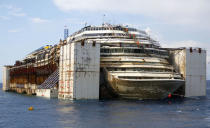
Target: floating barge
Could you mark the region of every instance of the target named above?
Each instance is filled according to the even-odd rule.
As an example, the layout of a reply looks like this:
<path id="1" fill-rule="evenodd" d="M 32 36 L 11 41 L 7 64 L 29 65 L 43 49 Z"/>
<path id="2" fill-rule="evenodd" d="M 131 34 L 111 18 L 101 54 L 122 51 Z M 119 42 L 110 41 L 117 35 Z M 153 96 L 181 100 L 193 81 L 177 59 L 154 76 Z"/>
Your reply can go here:
<path id="1" fill-rule="evenodd" d="M 36 50 L 25 57 L 25 59 L 18 61 L 12 66 L 4 66 L 3 90 L 8 91 L 12 91 L 45 97 L 64 99 L 92 99 L 109 98 L 132 99 L 162 99 L 167 98 L 168 95 L 181 95 L 186 97 L 197 96 L 206 96 L 206 51 L 200 48 L 161 48 L 158 42 L 154 40 L 144 31 L 125 26 L 117 25 L 104 24 L 98 27 L 90 26 L 85 27 L 65 39 L 60 41 L 57 45 L 53 46 L 48 45 Z"/>

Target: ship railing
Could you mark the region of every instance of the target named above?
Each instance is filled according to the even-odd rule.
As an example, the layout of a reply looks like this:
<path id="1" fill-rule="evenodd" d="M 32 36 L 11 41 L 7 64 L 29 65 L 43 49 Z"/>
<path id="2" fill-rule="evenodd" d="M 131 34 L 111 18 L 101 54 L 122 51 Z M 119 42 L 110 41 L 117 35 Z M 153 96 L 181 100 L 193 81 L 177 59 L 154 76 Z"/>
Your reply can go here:
<path id="1" fill-rule="evenodd" d="M 123 38 L 125 36 L 83 36 L 76 38 L 75 42 L 76 41 L 78 41 L 86 39 L 91 39 L 104 38 L 115 38 L 113 37 L 118 38 Z"/>
<path id="2" fill-rule="evenodd" d="M 105 35 L 103 36 L 83 36 L 77 37 L 75 41 L 77 41 L 85 39 L 98 38 L 128 38 L 129 35 Z M 144 37 L 139 37 L 139 39 L 144 39 Z M 146 39 L 146 38 L 145 37 L 145 39 Z"/>
<path id="3" fill-rule="evenodd" d="M 17 66 L 15 66 L 9 69 L 15 69 L 25 67 L 29 66 L 33 66 L 35 64 L 30 63 L 32 64 L 28 64 Z"/>

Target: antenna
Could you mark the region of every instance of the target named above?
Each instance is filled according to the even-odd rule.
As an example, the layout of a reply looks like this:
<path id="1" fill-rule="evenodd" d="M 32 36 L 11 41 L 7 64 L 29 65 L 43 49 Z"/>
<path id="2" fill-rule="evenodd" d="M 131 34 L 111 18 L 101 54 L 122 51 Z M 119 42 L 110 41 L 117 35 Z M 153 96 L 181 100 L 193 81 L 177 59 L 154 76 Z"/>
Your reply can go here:
<path id="1" fill-rule="evenodd" d="M 64 40 L 66 40 L 68 38 L 69 34 L 68 33 L 68 29 L 66 25 L 64 27 Z"/>
<path id="2" fill-rule="evenodd" d="M 102 25 L 105 25 L 105 21 L 104 23 L 105 17 L 107 15 L 103 14 L 103 20 L 102 18 L 103 22 L 102 20 Z"/>

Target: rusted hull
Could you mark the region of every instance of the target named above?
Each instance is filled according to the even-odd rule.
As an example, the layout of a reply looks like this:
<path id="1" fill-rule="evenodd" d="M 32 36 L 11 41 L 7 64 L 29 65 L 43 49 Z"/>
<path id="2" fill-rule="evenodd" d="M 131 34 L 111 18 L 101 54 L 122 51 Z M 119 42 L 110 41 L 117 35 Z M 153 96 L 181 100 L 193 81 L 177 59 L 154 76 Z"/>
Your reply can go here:
<path id="1" fill-rule="evenodd" d="M 48 64 L 48 65 L 36 67 L 30 66 L 32 67 L 22 67 L 18 68 L 10 69 L 10 83 L 13 84 L 23 84 L 21 85 L 28 84 L 34 84 L 39 85 L 43 83 L 49 76 L 51 74 L 57 69 L 57 66 L 54 64 Z"/>
<path id="2" fill-rule="evenodd" d="M 113 90 L 120 98 L 127 99 L 162 99 L 167 98 L 167 97 L 169 93 L 173 94 L 173 92 L 177 90 L 180 87 L 184 85 L 184 81 L 182 80 L 142 80 L 125 80 L 116 78 L 112 78 L 112 80 L 108 80 L 109 85 Z"/>

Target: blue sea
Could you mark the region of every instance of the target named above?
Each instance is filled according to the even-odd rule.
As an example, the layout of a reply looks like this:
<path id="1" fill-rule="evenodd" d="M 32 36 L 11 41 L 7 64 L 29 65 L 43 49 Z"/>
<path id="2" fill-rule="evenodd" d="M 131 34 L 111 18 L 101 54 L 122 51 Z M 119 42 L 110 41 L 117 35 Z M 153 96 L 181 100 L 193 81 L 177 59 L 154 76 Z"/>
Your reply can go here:
<path id="1" fill-rule="evenodd" d="M 210 128 L 210 80 L 207 87 L 207 97 L 199 97 L 179 99 L 166 100 L 158 101 L 133 101 L 119 100 L 91 101 L 67 101 L 55 99 L 49 99 L 41 98 L 34 96 L 30 96 L 24 95 L 8 92 L 4 92 L 0 90 L 0 128 Z M 28 108 L 31 106 L 35 107 L 33 111 L 28 111 Z"/>

